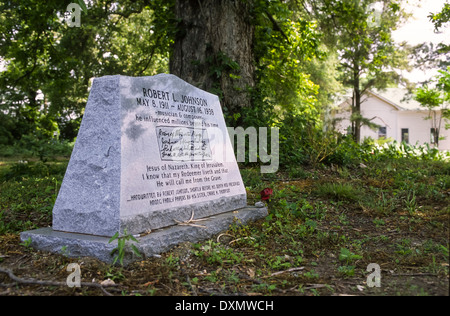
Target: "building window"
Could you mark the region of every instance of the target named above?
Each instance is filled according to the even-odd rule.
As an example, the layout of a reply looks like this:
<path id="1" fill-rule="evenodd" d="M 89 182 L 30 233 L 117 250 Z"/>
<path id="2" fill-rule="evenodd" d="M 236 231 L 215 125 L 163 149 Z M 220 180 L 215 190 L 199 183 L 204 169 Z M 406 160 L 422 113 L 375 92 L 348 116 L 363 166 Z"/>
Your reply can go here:
<path id="1" fill-rule="evenodd" d="M 387 128 L 385 127 L 379 127 L 378 134 L 378 139 L 384 138 L 385 140 L 387 136 Z"/>
<path id="2" fill-rule="evenodd" d="M 431 144 L 437 145 L 438 144 L 439 136 L 439 130 L 435 128 L 431 128 L 430 132 L 431 136 L 431 141 L 430 139 Z"/>
<path id="3" fill-rule="evenodd" d="M 409 129 L 401 129 L 401 141 L 407 143 L 405 144 L 409 144 Z"/>

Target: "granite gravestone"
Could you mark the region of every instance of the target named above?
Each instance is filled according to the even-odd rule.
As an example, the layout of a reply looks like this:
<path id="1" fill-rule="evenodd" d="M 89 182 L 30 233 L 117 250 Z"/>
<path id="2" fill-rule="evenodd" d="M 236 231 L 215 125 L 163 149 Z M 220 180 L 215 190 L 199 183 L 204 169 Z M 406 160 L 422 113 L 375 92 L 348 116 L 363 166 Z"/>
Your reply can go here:
<path id="1" fill-rule="evenodd" d="M 76 143 L 53 210 L 53 227 L 21 233 L 22 240 L 31 238 L 33 247 L 57 252 L 61 246 L 65 246 L 65 252 L 73 256 L 93 256 L 105 261 L 110 261 L 109 252 L 115 247 L 107 242 L 115 233 L 143 236 L 138 246 L 143 254 L 149 255 L 161 252 L 180 242 L 203 239 L 226 229 L 236 219 L 243 222 L 263 217 L 268 213 L 266 208 L 247 207 L 245 190 L 227 131 L 218 97 L 197 88 L 172 75 L 161 74 L 156 76 L 135 78 L 122 76 L 108 76 L 94 80 Z M 199 219 L 203 219 L 202 225 L 188 225 Z"/>

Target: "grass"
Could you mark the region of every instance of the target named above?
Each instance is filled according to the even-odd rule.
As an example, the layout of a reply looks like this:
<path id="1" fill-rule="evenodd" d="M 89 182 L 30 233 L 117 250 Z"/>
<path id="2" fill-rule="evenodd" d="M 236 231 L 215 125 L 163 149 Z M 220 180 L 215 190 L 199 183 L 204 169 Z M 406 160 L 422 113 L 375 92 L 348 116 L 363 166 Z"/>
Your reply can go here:
<path id="1" fill-rule="evenodd" d="M 316 190 L 316 194 L 322 197 L 328 198 L 330 197 L 340 201 L 358 201 L 361 195 L 361 191 L 357 189 L 348 183 L 325 183 L 323 184 L 318 184 Z"/>
<path id="2" fill-rule="evenodd" d="M 149 258 L 126 267 L 115 267 L 88 258 L 73 259 L 34 250 L 18 240 L 20 231 L 51 225 L 51 210 L 64 174 L 66 161 L 38 166 L 38 162 L 21 169 L 17 166 L 18 175 L 11 171 L 17 163 L 11 158 L 5 163 L 0 163 L 0 236 L 0 265 L 13 270 L 20 277 L 64 281 L 67 277 L 66 266 L 75 261 L 81 264 L 82 281 L 113 279 L 119 285 L 112 294 L 119 295 L 306 295 L 449 295 L 449 220 L 450 170 L 449 163 L 411 160 L 405 159 L 367 164 L 367 168 L 349 167 L 339 169 L 318 165 L 315 169 L 299 167 L 262 177 L 256 168 L 243 168 L 241 173 L 247 189 L 249 205 L 259 201 L 263 188 L 273 188 L 273 195 L 268 202 L 269 214 L 265 219 L 243 226 L 233 225 L 222 235 L 196 244 L 183 244 L 158 258 Z M 19 285 L 8 289 L 10 295 L 102 295 L 101 291 L 91 288 L 76 289 Z M 376 262 L 381 268 L 381 288 L 367 287 L 367 266 Z M 0 283 L 8 283 L 5 276 L 0 274 Z"/>

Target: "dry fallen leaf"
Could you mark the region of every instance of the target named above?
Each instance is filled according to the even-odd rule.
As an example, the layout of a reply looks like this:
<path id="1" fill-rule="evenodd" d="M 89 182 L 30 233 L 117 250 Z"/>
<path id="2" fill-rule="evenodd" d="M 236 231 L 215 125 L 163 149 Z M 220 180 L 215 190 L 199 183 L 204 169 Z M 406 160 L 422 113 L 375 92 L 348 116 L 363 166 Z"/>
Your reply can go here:
<path id="1" fill-rule="evenodd" d="M 144 284 L 142 285 L 145 287 L 147 287 L 154 284 L 159 283 L 159 280 L 154 280 L 156 281 L 151 281 Z"/>

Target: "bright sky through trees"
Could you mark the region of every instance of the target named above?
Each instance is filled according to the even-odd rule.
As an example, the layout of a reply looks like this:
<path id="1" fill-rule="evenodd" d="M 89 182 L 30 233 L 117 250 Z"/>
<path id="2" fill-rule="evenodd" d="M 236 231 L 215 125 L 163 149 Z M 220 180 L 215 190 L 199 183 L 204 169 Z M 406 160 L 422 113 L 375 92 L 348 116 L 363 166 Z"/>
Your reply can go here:
<path id="1" fill-rule="evenodd" d="M 439 33 L 435 32 L 433 24 L 428 16 L 432 13 L 437 13 L 441 11 L 446 1 L 444 0 L 407 0 L 403 5 L 406 11 L 414 15 L 401 27 L 397 30 L 393 32 L 393 37 L 397 42 L 401 42 L 405 41 L 412 46 L 427 42 L 431 42 L 435 45 L 442 43 L 448 45 L 450 44 L 450 26 L 445 26 L 441 28 Z M 437 69 L 422 71 L 420 69 L 416 69 L 409 73 L 403 73 L 407 78 L 414 82 L 419 82 L 437 75 Z"/>

